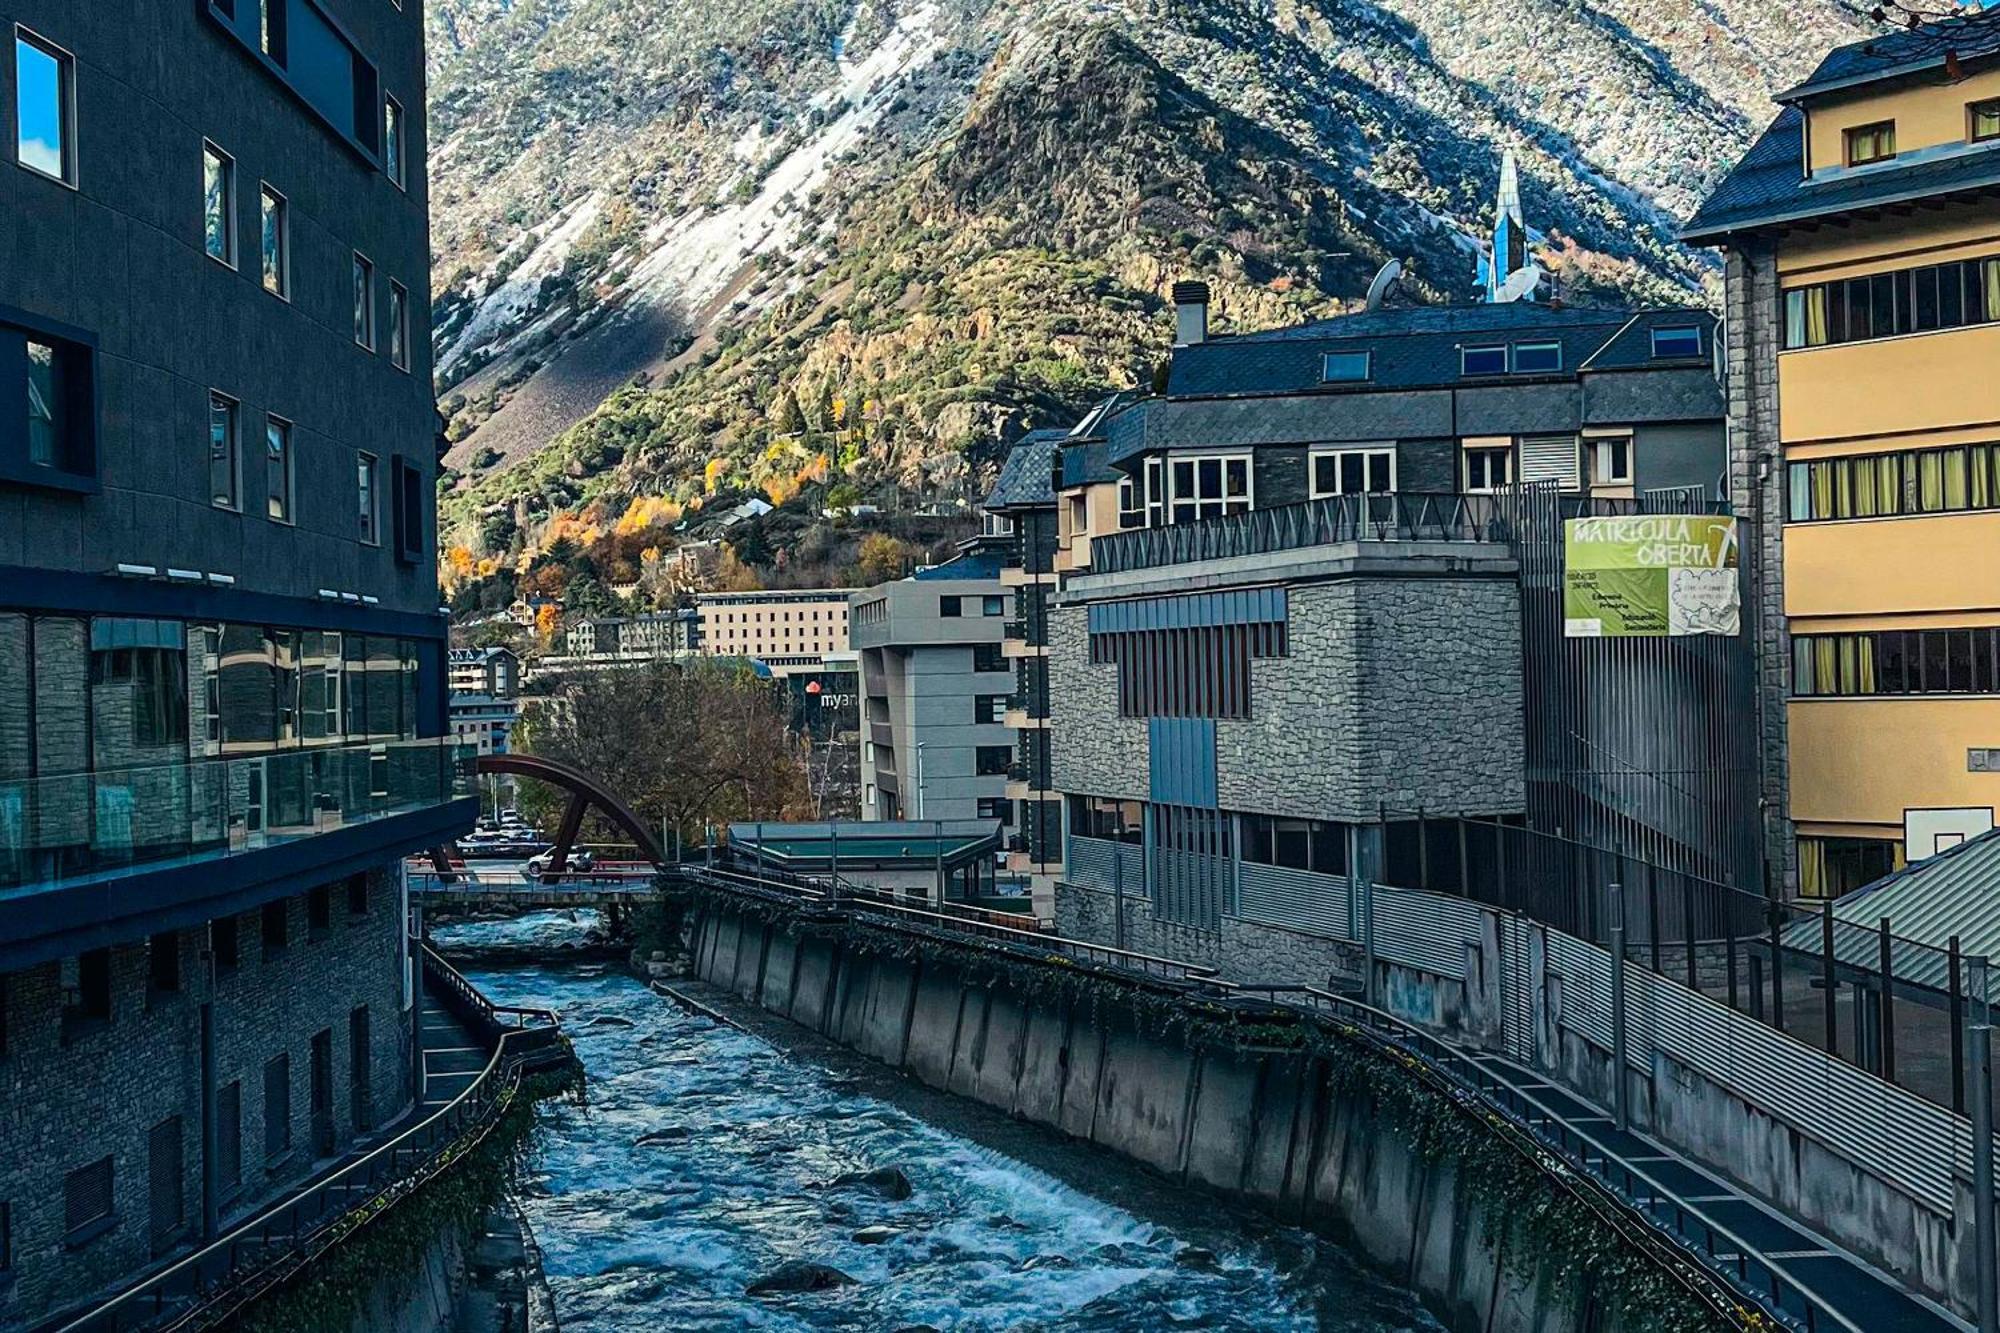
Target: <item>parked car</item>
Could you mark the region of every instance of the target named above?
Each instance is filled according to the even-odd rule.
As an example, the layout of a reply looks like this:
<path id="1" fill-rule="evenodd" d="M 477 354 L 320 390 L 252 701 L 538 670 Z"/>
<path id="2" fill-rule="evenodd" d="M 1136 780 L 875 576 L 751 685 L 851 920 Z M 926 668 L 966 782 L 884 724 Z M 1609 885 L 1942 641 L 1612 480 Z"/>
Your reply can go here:
<path id="1" fill-rule="evenodd" d="M 588 874 L 594 869 L 595 861 L 594 854 L 587 850 L 578 849 L 571 852 L 566 860 L 564 873 Z M 548 873 L 553 857 L 552 849 L 530 859 L 527 864 L 527 874 L 532 878 L 541 878 Z"/>

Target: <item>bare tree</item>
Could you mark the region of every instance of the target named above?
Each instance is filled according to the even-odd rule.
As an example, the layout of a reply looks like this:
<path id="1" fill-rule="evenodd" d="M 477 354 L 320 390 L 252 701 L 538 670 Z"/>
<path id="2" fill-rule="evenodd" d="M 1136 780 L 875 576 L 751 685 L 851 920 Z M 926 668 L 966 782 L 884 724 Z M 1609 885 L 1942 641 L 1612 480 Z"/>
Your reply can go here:
<path id="1" fill-rule="evenodd" d="M 801 753 L 786 732 L 786 712 L 773 682 L 740 663 L 721 660 L 661 661 L 616 669 L 574 673 L 557 679 L 523 724 L 523 745 L 529 752 L 577 767 L 597 777 L 653 828 L 675 830 L 689 844 L 700 841 L 706 822 L 810 817 L 811 802 Z"/>

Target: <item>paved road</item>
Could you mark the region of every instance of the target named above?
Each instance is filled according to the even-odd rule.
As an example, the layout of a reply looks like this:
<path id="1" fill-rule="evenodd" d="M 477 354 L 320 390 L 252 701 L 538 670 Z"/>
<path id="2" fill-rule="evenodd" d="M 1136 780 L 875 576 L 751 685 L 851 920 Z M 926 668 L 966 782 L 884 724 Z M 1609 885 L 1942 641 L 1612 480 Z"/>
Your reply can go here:
<path id="1" fill-rule="evenodd" d="M 1900 1284 L 1750 1196 L 1747 1192 L 1642 1134 L 1618 1130 L 1611 1114 L 1551 1084 L 1540 1075 L 1495 1055 L 1474 1055 L 1484 1068 L 1591 1146 L 1599 1174 L 1619 1182 L 1620 1173 L 1604 1170 L 1602 1163 L 1621 1163 L 1638 1181 L 1639 1200 L 1662 1225 L 1725 1266 L 1742 1270 L 1753 1288 L 1766 1289 L 1764 1270 L 1774 1268 L 1788 1286 L 1811 1292 L 1838 1314 L 1831 1319 L 1792 1290 L 1783 1298 L 1782 1307 L 1818 1333 L 1970 1333 L 1971 1326 L 1905 1290 Z"/>

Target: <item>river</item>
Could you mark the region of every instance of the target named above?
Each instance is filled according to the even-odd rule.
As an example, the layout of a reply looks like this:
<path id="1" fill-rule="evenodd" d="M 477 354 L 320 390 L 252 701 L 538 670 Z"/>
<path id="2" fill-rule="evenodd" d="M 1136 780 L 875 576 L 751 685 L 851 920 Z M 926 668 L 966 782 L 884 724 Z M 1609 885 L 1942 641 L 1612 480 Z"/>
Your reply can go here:
<path id="1" fill-rule="evenodd" d="M 1436 1333 L 1414 1296 L 1365 1272 L 1336 1244 L 1172 1185 L 1087 1147 L 922 1090 L 852 1057 L 808 1059 L 679 1009 L 612 964 L 557 963 L 467 971 L 495 1001 L 558 1009 L 589 1075 L 587 1104 L 549 1106 L 521 1192 L 565 1330 L 1038 1330 L 1328 1330 L 1334 1333 Z M 470 923 L 437 930 L 440 946 L 561 939 L 582 930 L 567 914 L 540 914 L 514 923 Z M 828 1290 L 752 1298 L 744 1289 L 788 1260 L 827 1264 L 856 1281 Z M 892 1167 L 904 1172 L 912 1192 L 832 1185 L 838 1176 Z"/>

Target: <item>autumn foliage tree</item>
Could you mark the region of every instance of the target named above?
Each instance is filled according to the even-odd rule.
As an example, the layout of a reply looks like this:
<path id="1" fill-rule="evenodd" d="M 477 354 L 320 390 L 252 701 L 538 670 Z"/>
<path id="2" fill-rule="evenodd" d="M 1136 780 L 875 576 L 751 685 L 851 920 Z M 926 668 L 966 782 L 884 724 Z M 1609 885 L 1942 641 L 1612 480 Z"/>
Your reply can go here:
<path id="1" fill-rule="evenodd" d="M 811 807 L 802 752 L 787 731 L 786 714 L 773 681 L 736 662 L 695 660 L 683 662 L 652 662 L 619 669 L 566 674 L 528 711 L 519 738 L 529 752 L 591 772 L 653 828 L 677 830 L 685 844 L 700 842 L 706 824 L 759 819 L 809 818 Z"/>

